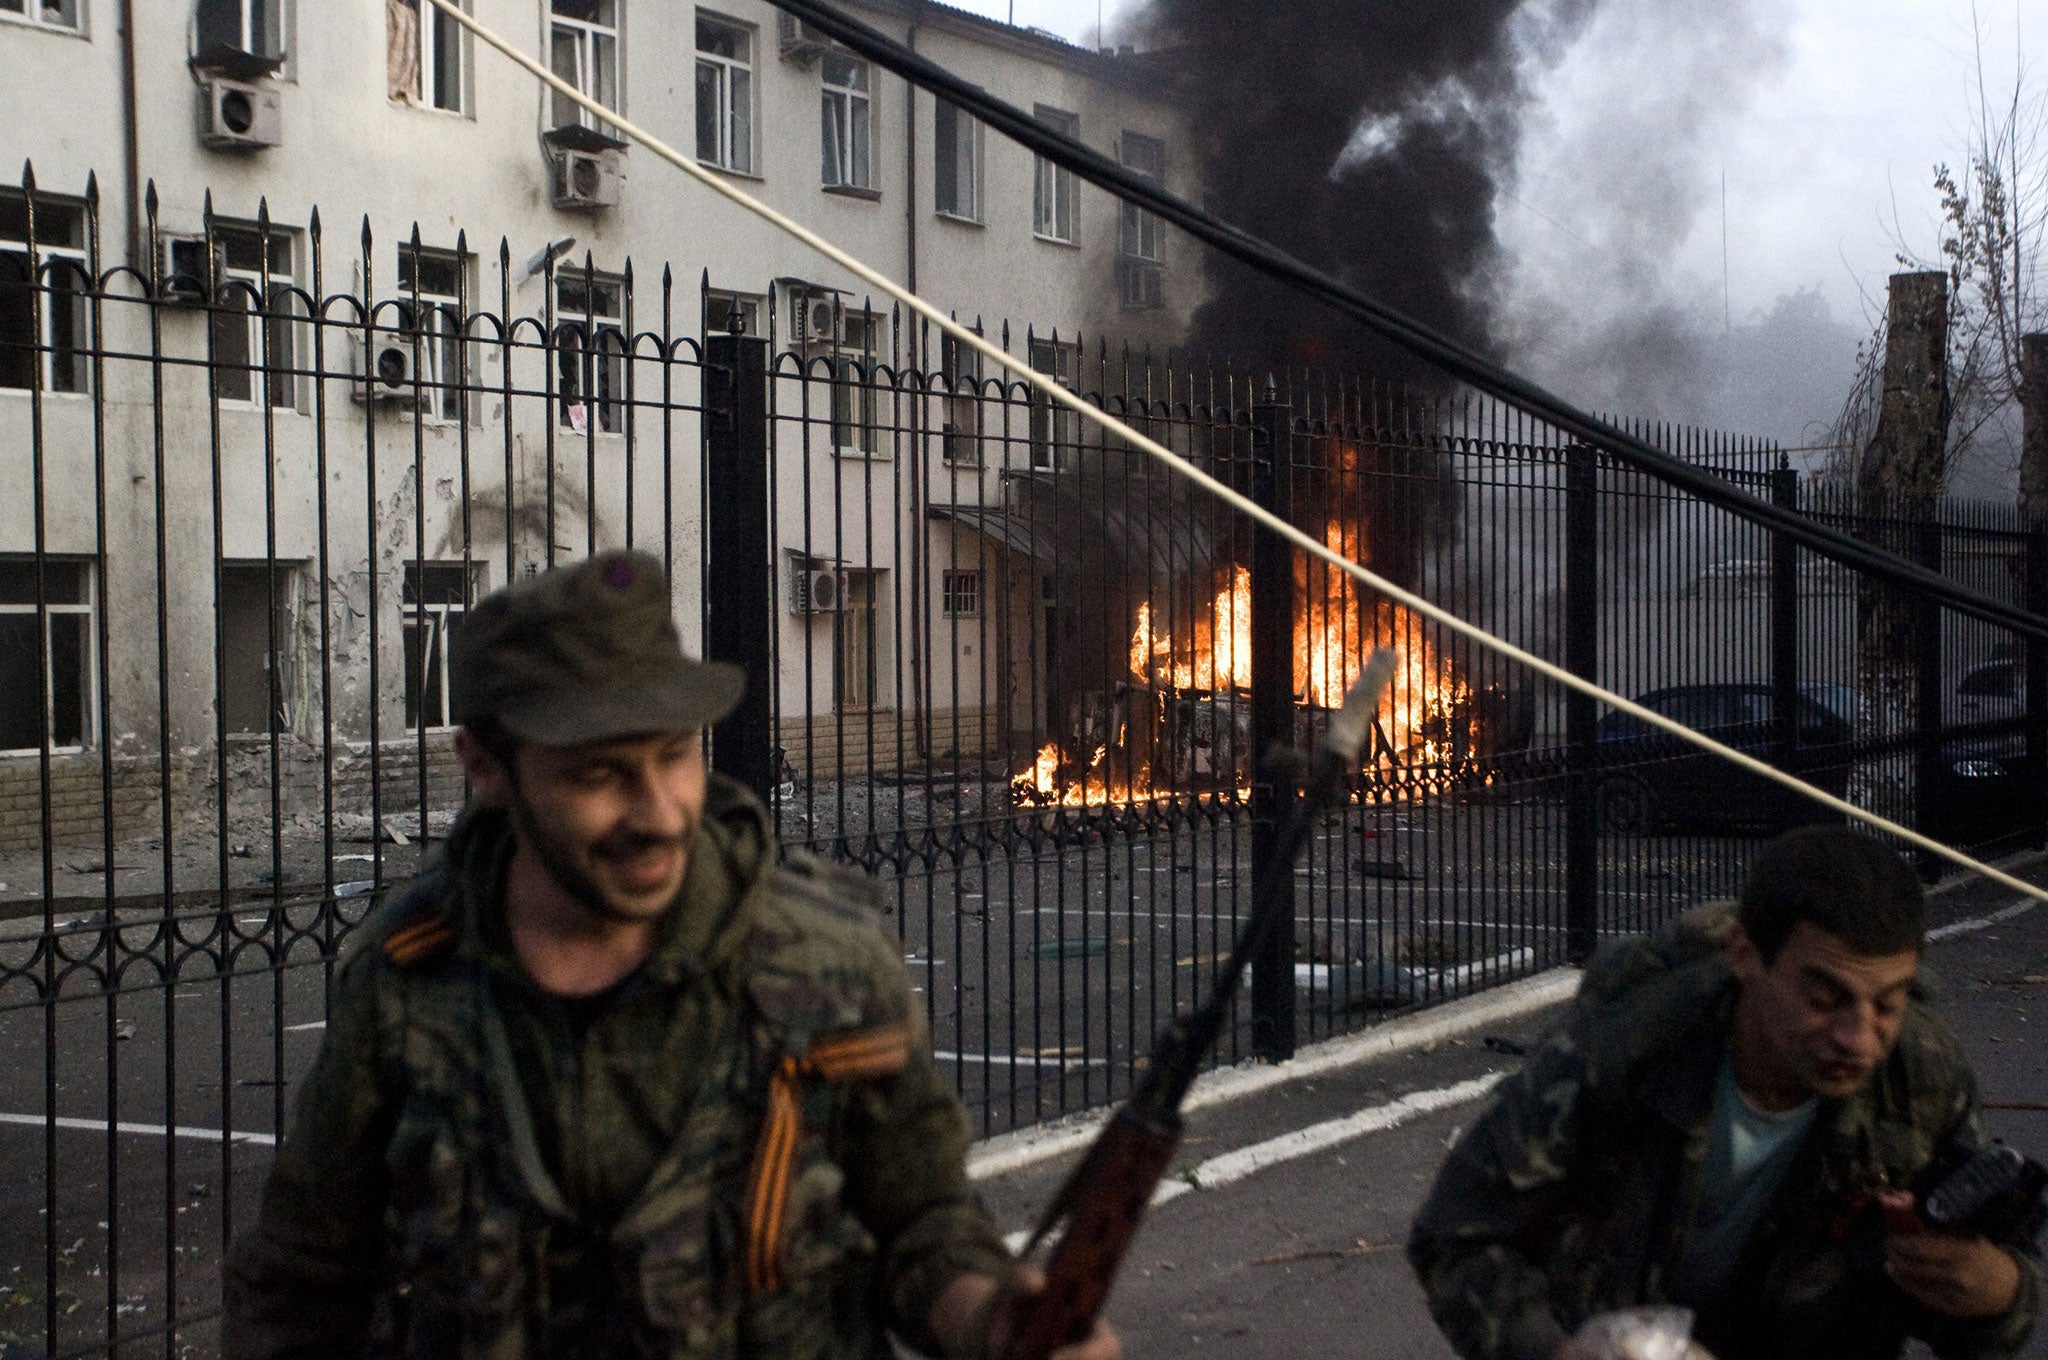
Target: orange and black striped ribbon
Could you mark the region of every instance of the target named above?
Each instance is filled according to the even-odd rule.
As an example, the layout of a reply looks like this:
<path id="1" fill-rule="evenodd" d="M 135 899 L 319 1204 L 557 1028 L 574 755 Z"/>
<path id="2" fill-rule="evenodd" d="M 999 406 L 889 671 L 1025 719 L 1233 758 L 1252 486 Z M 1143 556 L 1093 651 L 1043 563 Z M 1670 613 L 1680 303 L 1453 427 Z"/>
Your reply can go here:
<path id="1" fill-rule="evenodd" d="M 431 955 L 453 941 L 457 931 L 447 915 L 434 914 L 397 930 L 382 942 L 382 950 L 393 964 L 404 966 Z"/>
<path id="2" fill-rule="evenodd" d="M 748 1289 L 762 1292 L 780 1287 L 779 1267 L 790 1178 L 803 1135 L 800 1101 L 802 1079 L 815 1076 L 829 1082 L 874 1078 L 901 1072 L 909 1060 L 909 1031 L 905 1025 L 887 1025 L 833 1036 L 817 1043 L 803 1059 L 784 1054 L 770 1078 L 767 1116 L 756 1151 L 748 1198 L 749 1220 L 746 1242 L 745 1273 Z"/>

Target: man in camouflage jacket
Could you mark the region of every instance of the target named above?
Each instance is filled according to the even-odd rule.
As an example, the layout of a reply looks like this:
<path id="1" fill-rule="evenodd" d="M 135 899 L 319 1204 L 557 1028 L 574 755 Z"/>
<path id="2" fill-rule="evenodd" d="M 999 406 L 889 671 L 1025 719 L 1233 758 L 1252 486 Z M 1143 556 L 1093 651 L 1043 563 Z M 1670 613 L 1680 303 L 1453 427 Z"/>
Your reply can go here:
<path id="1" fill-rule="evenodd" d="M 965 1180 L 966 1118 L 934 1068 L 920 1014 L 867 879 L 804 856 L 778 857 L 764 809 L 738 786 L 706 771 L 699 732 L 737 702 L 739 672 L 683 658 L 658 562 L 618 552 L 523 582 L 480 601 L 457 633 L 452 661 L 460 754 L 476 795 L 436 865 L 372 916 L 338 978 L 323 1050 L 305 1080 L 256 1223 L 231 1252 L 223 1351 L 230 1357 L 702 1357 L 706 1360 L 888 1360 L 890 1331 L 924 1352 L 978 1358 L 1001 1347 L 1014 1300 L 1027 1290 Z M 1066 1360 L 1116 1360 L 1116 1342 L 1101 1329 Z"/>
<path id="2" fill-rule="evenodd" d="M 1840 828 L 1814 828 L 1782 836 L 1759 856 L 1739 912 L 1724 904 L 1694 911 L 1657 939 L 1628 941 L 1595 957 L 1567 1021 L 1503 1082 L 1489 1110 L 1454 1146 L 1414 1226 L 1408 1250 L 1437 1321 L 1460 1354 L 1476 1360 L 1549 1360 L 1589 1354 L 1573 1335 L 1590 1316 L 1631 1307 L 1678 1302 L 1696 1310 L 1694 1337 L 1721 1360 L 1891 1357 L 1915 1334 L 1944 1356 L 1996 1357 L 2017 1351 L 2031 1331 L 2042 1282 L 2037 1261 L 1979 1238 L 1887 1231 L 1880 1198 L 1922 1189 L 1983 1143 L 1972 1076 L 1953 1037 L 1920 1001 L 1914 977 L 1926 918 L 1918 883 L 1890 851 Z M 1803 1120 L 1720 1261 L 1701 1268 L 1701 1246 L 1715 1227 L 1713 1166 L 1730 1144 L 1716 1107 L 1737 1091 L 1750 1120 Z"/>

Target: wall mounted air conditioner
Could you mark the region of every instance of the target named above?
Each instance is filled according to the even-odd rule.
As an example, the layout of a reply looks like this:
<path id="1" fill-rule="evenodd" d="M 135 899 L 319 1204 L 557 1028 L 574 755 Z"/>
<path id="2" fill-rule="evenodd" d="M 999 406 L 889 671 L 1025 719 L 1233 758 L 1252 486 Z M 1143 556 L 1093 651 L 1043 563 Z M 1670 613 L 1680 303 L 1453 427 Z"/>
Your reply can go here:
<path id="1" fill-rule="evenodd" d="M 552 202 L 557 209 L 590 211 L 617 205 L 622 177 L 619 153 L 611 150 L 595 151 L 560 149 L 554 153 L 552 171 Z"/>
<path id="2" fill-rule="evenodd" d="M 832 41 L 822 31 L 789 14 L 779 15 L 779 50 L 783 59 L 801 64 L 809 64 L 830 47 Z"/>
<path id="3" fill-rule="evenodd" d="M 413 344 L 407 337 L 378 333 L 366 349 L 359 335 L 355 340 L 356 354 L 358 361 L 352 393 L 356 401 L 367 403 L 410 403 L 416 395 Z"/>
<path id="4" fill-rule="evenodd" d="M 843 595 L 843 583 L 840 572 L 828 569 L 798 569 L 792 577 L 792 613 L 809 614 L 835 612 L 841 607 Z"/>
<path id="5" fill-rule="evenodd" d="M 798 346 L 831 346 L 839 343 L 841 312 L 829 294 L 798 293 L 791 296 L 791 330 Z"/>
<path id="6" fill-rule="evenodd" d="M 209 274 L 205 238 L 201 236 L 163 236 L 159 238 L 158 283 L 157 301 L 167 305 L 186 307 L 201 307 L 208 301 Z M 225 259 L 220 258 L 212 276 L 218 277 L 225 271 Z M 224 257 L 224 250 L 216 249 L 216 255 Z"/>
<path id="7" fill-rule="evenodd" d="M 209 75 L 201 81 L 201 142 L 212 149 L 246 151 L 276 146 L 281 143 L 281 109 L 278 91 L 268 83 L 258 84 Z"/>

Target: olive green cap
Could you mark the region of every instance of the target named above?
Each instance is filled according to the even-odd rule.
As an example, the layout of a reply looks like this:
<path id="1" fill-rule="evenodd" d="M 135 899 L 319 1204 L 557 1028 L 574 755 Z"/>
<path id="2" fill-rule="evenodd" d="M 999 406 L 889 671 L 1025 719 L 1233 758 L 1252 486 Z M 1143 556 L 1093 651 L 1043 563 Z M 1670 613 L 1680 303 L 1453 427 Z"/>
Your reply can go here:
<path id="1" fill-rule="evenodd" d="M 726 717 L 739 702 L 746 676 L 735 665 L 695 661 L 684 654 L 672 615 L 667 579 L 659 561 L 646 553 L 614 550 L 522 580 L 489 594 L 469 610 L 452 635 L 450 661 L 451 709 L 457 724 L 493 717 L 516 737 L 549 746 L 569 746 L 648 734 L 695 731 Z"/>

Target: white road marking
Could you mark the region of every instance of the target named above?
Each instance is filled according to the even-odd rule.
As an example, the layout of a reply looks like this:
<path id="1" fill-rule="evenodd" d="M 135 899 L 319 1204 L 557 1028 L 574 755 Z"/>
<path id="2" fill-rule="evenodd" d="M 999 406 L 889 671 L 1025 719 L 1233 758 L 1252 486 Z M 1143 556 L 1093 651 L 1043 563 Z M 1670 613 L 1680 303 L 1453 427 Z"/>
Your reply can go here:
<path id="1" fill-rule="evenodd" d="M 1369 1133 L 1392 1129 L 1416 1117 L 1478 1100 L 1490 1092 L 1503 1074 L 1492 1073 L 1449 1086 L 1421 1091 L 1335 1119 L 1321 1122 L 1211 1158 L 1190 1170 L 1184 1178 L 1162 1181 L 1150 1201 L 1156 1206 L 1195 1189 L 1213 1189 L 1241 1180 L 1264 1169 L 1313 1154 Z"/>
<path id="2" fill-rule="evenodd" d="M 2039 903 L 2033 899 L 2020 899 L 2007 906 L 1984 917 L 1957 921 L 1928 932 L 1926 938 L 1929 943 L 1940 940 L 1989 928 L 2033 910 Z"/>
<path id="3" fill-rule="evenodd" d="M 935 1050 L 933 1056 L 936 1061 L 972 1065 L 982 1064 L 996 1066 L 1005 1066 L 1075 1068 L 1087 1066 L 1107 1066 L 1108 1059 L 1098 1057 L 1092 1058 L 1078 1056 L 1041 1056 L 975 1053 Z"/>
<path id="4" fill-rule="evenodd" d="M 1189 1111 L 1245 1098 L 1285 1084 L 1417 1049 L 1507 1021 L 1569 999 L 1580 983 L 1577 969 L 1557 968 L 1349 1036 L 1304 1048 L 1294 1059 L 1278 1064 L 1250 1064 L 1206 1073 L 1196 1081 L 1182 1107 Z M 980 1180 L 1017 1171 L 1082 1148 L 1092 1142 L 1112 1112 L 1100 1110 L 1002 1135 L 978 1143 L 969 1155 L 969 1177 Z"/>
<path id="5" fill-rule="evenodd" d="M 324 1030 L 327 1026 L 327 1021 L 323 1019 L 291 1025 L 284 1027 L 285 1032 L 299 1032 L 317 1030 Z"/>
<path id="6" fill-rule="evenodd" d="M 225 1133 L 218 1129 L 184 1126 L 169 1126 L 121 1121 L 110 1126 L 116 1133 L 193 1139 L 218 1143 L 226 1139 L 238 1145 L 275 1146 L 276 1138 L 270 1134 L 239 1131 Z M 42 1115 L 0 1112 L 0 1123 L 41 1128 L 52 1126 L 67 1130 L 104 1133 L 110 1128 L 109 1121 L 68 1117 L 49 1118 Z"/>

